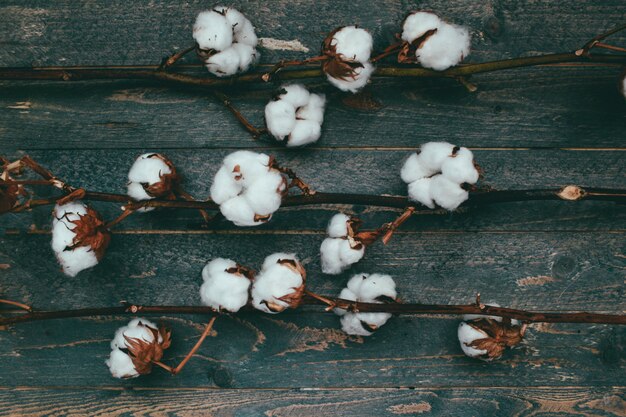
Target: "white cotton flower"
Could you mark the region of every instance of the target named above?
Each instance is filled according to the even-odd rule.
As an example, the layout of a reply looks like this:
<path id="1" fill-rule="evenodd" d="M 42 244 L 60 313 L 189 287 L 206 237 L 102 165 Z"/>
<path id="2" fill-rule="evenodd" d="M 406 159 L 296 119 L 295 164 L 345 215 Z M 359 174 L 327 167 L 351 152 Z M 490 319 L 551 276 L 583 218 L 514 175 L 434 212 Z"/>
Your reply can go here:
<path id="1" fill-rule="evenodd" d="M 626 98 L 626 71 L 621 77 L 621 79 L 619 85 L 621 94 Z"/>
<path id="2" fill-rule="evenodd" d="M 202 55 L 205 56 L 205 63 L 209 72 L 219 77 L 229 76 L 237 73 L 244 72 L 258 59 L 258 52 L 256 48 L 258 41 L 254 27 L 248 19 L 241 13 L 232 7 L 217 6 L 211 10 L 202 12 L 197 16 L 193 29 L 193 36 L 197 43 Z"/>
<path id="3" fill-rule="evenodd" d="M 355 93 L 366 86 L 375 68 L 370 62 L 366 62 L 362 63 L 362 67 L 356 67 L 352 76 L 350 76 L 343 78 L 335 77 L 327 73 L 327 80 L 336 87 L 343 91 Z"/>
<path id="4" fill-rule="evenodd" d="M 331 218 L 327 228 L 328 237 L 322 243 L 320 247 L 320 252 L 322 273 L 336 275 L 346 270 L 363 258 L 366 245 L 361 241 L 356 233 L 358 226 L 358 219 L 354 219 L 342 213 L 338 213 Z"/>
<path id="5" fill-rule="evenodd" d="M 255 308 L 265 312 L 273 314 L 281 312 L 288 308 L 296 308 L 300 302 L 303 295 L 306 276 L 306 273 L 302 265 L 294 254 L 280 253 L 276 253 L 266 257 L 261 270 L 256 276 L 251 290 L 252 304 Z"/>
<path id="6" fill-rule="evenodd" d="M 406 18 L 403 25 L 402 40 L 411 43 L 426 35 L 430 31 L 435 31 L 420 42 L 415 52 L 416 60 L 424 67 L 440 71 L 456 65 L 469 55 L 471 41 L 469 31 L 463 27 L 445 22 L 431 12 L 416 12 Z"/>
<path id="7" fill-rule="evenodd" d="M 317 141 L 321 135 L 321 126 L 323 122 L 325 102 L 325 96 L 311 93 L 302 84 L 293 84 L 280 87 L 286 92 L 280 94 L 266 105 L 265 112 L 266 125 L 269 133 L 280 142 L 286 138 L 286 146 L 291 147 L 303 146 Z"/>
<path id="8" fill-rule="evenodd" d="M 62 205 L 57 205 L 53 211 L 52 238 L 51 246 L 65 274 L 73 277 L 83 270 L 96 266 L 104 254 L 110 240 L 110 233 L 104 227 L 104 223 L 96 211 L 79 201 L 75 201 Z"/>
<path id="9" fill-rule="evenodd" d="M 270 157 L 264 154 L 260 154 L 248 151 L 237 151 L 227 156 L 214 178 L 211 188 L 211 197 L 214 202 L 220 205 L 220 211 L 227 219 L 239 226 L 253 226 L 266 223 L 280 206 L 282 199 L 287 187 L 285 179 L 279 171 L 270 166 Z"/>
<path id="10" fill-rule="evenodd" d="M 461 185 L 466 184 L 475 184 L 479 178 L 479 172 L 474 164 L 473 155 L 469 149 L 462 147 L 458 147 L 446 142 L 430 142 L 422 145 L 419 152 L 411 154 L 404 163 L 400 173 L 402 178 L 408 185 L 408 195 L 411 200 L 418 202 L 430 208 L 435 208 L 436 205 L 451 211 L 468 199 L 469 194 Z"/>
<path id="11" fill-rule="evenodd" d="M 348 91 L 354 93 L 364 87 L 368 82 L 374 70 L 374 66 L 369 61 L 371 55 L 373 44 L 373 40 L 371 34 L 366 30 L 352 26 L 346 26 L 331 32 L 323 42 L 322 53 L 329 58 L 322 66 L 329 82 L 343 91 Z"/>
<path id="12" fill-rule="evenodd" d="M 217 258 L 208 263 L 202 270 L 202 275 L 204 282 L 200 288 L 200 295 L 203 304 L 218 310 L 224 310 L 236 313 L 239 309 L 247 304 L 249 295 L 249 288 L 251 284 L 250 277 L 245 275 L 247 271 L 243 269 L 236 263 L 229 259 Z"/>
<path id="13" fill-rule="evenodd" d="M 351 219 L 348 215 L 341 213 L 336 213 L 331 219 L 328 225 L 327 229 L 327 233 L 329 237 L 334 238 L 348 237 L 349 223 Z"/>
<path id="14" fill-rule="evenodd" d="M 126 351 L 129 347 L 126 337 L 134 339 L 138 339 L 148 343 L 155 343 L 155 333 L 158 335 L 156 343 L 162 343 L 163 339 L 155 324 L 147 320 L 138 318 L 130 321 L 127 325 L 122 327 L 117 330 L 111 343 L 111 353 L 109 358 L 106 363 L 113 377 L 120 378 L 133 378 L 140 375 L 131 357 Z"/>
<path id="15" fill-rule="evenodd" d="M 346 288 L 341 291 L 338 298 L 354 301 L 368 303 L 380 303 L 390 300 L 395 300 L 397 296 L 395 284 L 391 276 L 380 274 L 358 274 L 351 278 L 348 283 Z M 335 309 L 335 313 L 341 316 L 341 322 L 343 331 L 352 335 L 369 336 L 376 330 L 385 324 L 392 315 L 389 313 L 361 313 L 349 312 L 339 309 Z"/>
<path id="16" fill-rule="evenodd" d="M 477 349 L 468 345 L 472 343 L 476 340 L 483 339 L 489 336 L 486 333 L 464 322 L 460 322 L 458 329 L 458 338 L 462 349 L 464 353 L 468 356 L 473 358 L 477 358 L 483 356 L 487 354 L 487 350 Z"/>
<path id="17" fill-rule="evenodd" d="M 373 39 L 370 33 L 362 28 L 358 28 L 355 26 L 346 26 L 336 32 L 335 33 L 331 42 L 331 45 L 335 47 L 336 53 L 340 55 L 343 60 L 347 61 L 364 63 L 369 60 L 373 46 Z"/>
<path id="18" fill-rule="evenodd" d="M 146 153 L 141 155 L 136 159 L 128 173 L 128 190 L 127 194 L 133 199 L 139 201 L 152 199 L 171 195 L 174 184 L 178 179 L 176 171 L 172 163 L 164 156 L 157 153 Z M 154 208 L 141 208 L 140 211 L 149 211 Z"/>

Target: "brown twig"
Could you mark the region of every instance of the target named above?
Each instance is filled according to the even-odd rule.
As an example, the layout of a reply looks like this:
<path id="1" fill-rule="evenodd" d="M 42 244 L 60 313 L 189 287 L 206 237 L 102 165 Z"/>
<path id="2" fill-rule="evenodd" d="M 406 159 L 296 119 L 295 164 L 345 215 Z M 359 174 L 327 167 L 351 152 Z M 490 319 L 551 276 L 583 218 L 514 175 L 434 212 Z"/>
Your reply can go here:
<path id="1" fill-rule="evenodd" d="M 404 43 L 405 42 L 401 41 L 394 44 L 390 45 L 382 52 L 378 55 L 373 58 L 370 59 L 370 62 L 374 63 L 384 58 L 393 54 L 399 50 L 403 45 Z"/>
<path id="2" fill-rule="evenodd" d="M 261 78 L 265 82 L 271 81 L 274 75 L 284 68 L 290 66 L 300 66 L 305 65 L 316 62 L 321 62 L 325 61 L 330 58 L 326 55 L 322 55 L 302 60 L 301 61 L 297 60 L 286 61 L 284 60 L 279 62 L 272 67 L 267 73 L 263 74 Z"/>
<path id="3" fill-rule="evenodd" d="M 323 305 L 328 308 L 330 302 L 334 307 L 354 312 L 381 312 L 405 315 L 457 315 L 474 314 L 498 316 L 530 323 L 586 323 L 626 325 L 626 315 L 583 312 L 565 312 L 553 311 L 539 312 L 476 304 L 460 305 L 381 303 L 362 303 L 324 295 L 316 297 L 309 296 L 304 298 L 301 305 Z M 200 306 L 154 306 L 126 305 L 124 306 L 51 311 L 35 311 L 11 317 L 0 317 L 0 326 L 36 321 L 56 319 L 99 316 L 146 315 L 165 315 L 188 314 L 213 315 L 219 314 L 210 307 Z"/>
<path id="4" fill-rule="evenodd" d="M 196 344 L 179 364 L 179 365 L 169 371 L 174 375 L 178 374 L 195 353 L 196 353 L 201 346 L 204 341 L 209 334 L 217 317 L 218 316 L 213 316 L 208 323 Z"/>
<path id="5" fill-rule="evenodd" d="M 382 229 L 385 230 L 382 240 L 383 244 L 387 244 L 393 235 L 394 232 L 407 220 L 411 217 L 416 210 L 416 208 L 411 206 L 406 208 L 404 212 L 392 222 L 384 225 Z"/>
<path id="6" fill-rule="evenodd" d="M 222 102 L 225 107 L 229 110 L 242 125 L 252 136 L 255 140 L 259 138 L 262 134 L 266 133 L 267 130 L 263 128 L 259 129 L 252 125 L 243 115 L 232 103 L 229 97 L 223 93 L 218 91 L 213 91 L 212 93 L 216 98 Z"/>
<path id="7" fill-rule="evenodd" d="M 32 307 L 29 306 L 23 303 L 18 302 L 4 299 L 0 299 L 0 304 L 5 304 L 14 306 L 22 309 L 28 312 L 32 312 Z"/>
<path id="8" fill-rule="evenodd" d="M 172 66 L 183 57 L 197 48 L 197 43 L 192 46 L 177 52 L 168 57 L 169 58 L 164 59 L 158 69 L 162 71 Z"/>
<path id="9" fill-rule="evenodd" d="M 602 34 L 596 36 L 590 40 L 581 48 L 575 52 L 575 56 L 589 56 L 589 52 L 593 47 L 597 46 L 600 41 L 616 33 L 626 29 L 626 23 L 616 27 Z"/>

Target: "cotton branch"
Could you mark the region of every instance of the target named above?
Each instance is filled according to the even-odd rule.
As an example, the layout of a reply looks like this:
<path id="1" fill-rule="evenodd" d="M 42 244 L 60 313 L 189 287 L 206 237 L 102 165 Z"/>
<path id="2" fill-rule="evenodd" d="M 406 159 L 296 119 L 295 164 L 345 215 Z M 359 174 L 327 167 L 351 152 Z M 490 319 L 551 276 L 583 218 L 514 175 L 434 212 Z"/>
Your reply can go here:
<path id="1" fill-rule="evenodd" d="M 566 312 L 550 311 L 540 312 L 490 306 L 474 303 L 463 305 L 418 304 L 386 303 L 382 304 L 372 303 L 364 303 L 346 300 L 335 297 L 308 293 L 299 305 L 322 305 L 326 307 L 339 308 L 354 312 L 380 312 L 404 315 L 456 315 L 475 314 L 495 316 L 518 320 L 529 323 L 586 323 L 626 325 L 626 315 L 607 314 L 584 312 Z M 87 308 L 70 310 L 42 311 L 35 310 L 11 317 L 0 317 L 0 326 L 10 325 L 28 322 L 56 319 L 100 316 L 147 315 L 171 315 L 186 314 L 213 315 L 220 314 L 210 307 L 200 306 L 157 306 L 126 305 L 115 307 Z"/>

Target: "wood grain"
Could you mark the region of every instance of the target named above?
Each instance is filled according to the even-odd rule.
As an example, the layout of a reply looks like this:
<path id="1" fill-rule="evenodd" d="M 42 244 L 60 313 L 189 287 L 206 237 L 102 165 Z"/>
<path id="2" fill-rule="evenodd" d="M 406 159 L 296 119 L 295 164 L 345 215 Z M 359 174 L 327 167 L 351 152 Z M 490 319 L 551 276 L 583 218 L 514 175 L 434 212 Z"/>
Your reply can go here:
<path id="1" fill-rule="evenodd" d="M 132 415 L 161 415 L 176 416 L 207 415 L 214 417 L 247 416 L 288 417 L 332 417 L 336 416 L 357 417 L 365 415 L 390 416 L 418 416 L 504 415 L 515 417 L 544 415 L 622 416 L 626 410 L 623 388 L 619 387 L 604 389 L 580 387 L 554 388 L 503 388 L 473 389 L 453 388 L 449 389 L 421 387 L 414 389 L 379 389 L 357 390 L 352 389 L 336 390 L 332 389 L 314 390 L 215 390 L 211 389 L 191 390 L 129 390 L 114 388 L 107 390 L 47 389 L 13 389 L 0 391 L 0 400 L 5 405 L 0 412 L 0 416 L 20 415 L 30 417 L 52 414 L 75 416 L 91 413 L 103 416 Z"/>

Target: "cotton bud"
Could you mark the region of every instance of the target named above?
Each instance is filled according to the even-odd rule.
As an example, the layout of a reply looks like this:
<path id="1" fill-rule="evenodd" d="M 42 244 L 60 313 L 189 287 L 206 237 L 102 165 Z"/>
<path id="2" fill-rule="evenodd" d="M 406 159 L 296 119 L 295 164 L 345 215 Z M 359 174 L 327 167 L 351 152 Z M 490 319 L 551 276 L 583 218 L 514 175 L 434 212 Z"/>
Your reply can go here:
<path id="1" fill-rule="evenodd" d="M 265 118 L 267 127 L 270 134 L 280 141 L 286 140 L 287 147 L 294 147 L 301 146 L 316 142 L 321 135 L 321 126 L 324 118 L 325 96 L 311 93 L 301 84 L 281 86 L 281 92 L 265 106 Z"/>
<path id="2" fill-rule="evenodd" d="M 464 187 L 465 184 L 475 184 L 479 178 L 479 172 L 474 162 L 472 152 L 467 148 L 455 146 L 446 142 L 430 142 L 422 145 L 419 151 L 410 155 L 405 162 L 401 170 L 401 177 L 408 185 L 409 198 L 430 208 L 438 206 L 451 211 L 468 199 L 469 194 Z"/>
<path id="3" fill-rule="evenodd" d="M 322 70 L 326 75 L 329 82 L 343 91 L 357 92 L 367 84 L 374 70 L 374 66 L 369 61 L 373 45 L 373 39 L 369 32 L 355 26 L 345 26 L 334 30 L 324 40 L 322 46 L 322 54 L 329 58 L 322 64 Z"/>
<path id="4" fill-rule="evenodd" d="M 102 258 L 110 241 L 110 232 L 105 228 L 105 224 L 97 212 L 80 201 L 76 201 L 61 205 L 57 205 L 53 212 L 52 239 L 52 248 L 65 274 L 72 277 L 85 269 L 95 266 Z"/>
<path id="5" fill-rule="evenodd" d="M 227 156 L 215 176 L 211 189 L 211 197 L 214 202 L 220 205 L 220 210 L 224 217 L 239 226 L 253 226 L 262 224 L 270 220 L 272 215 L 280 206 L 284 195 L 287 191 L 287 183 L 281 172 L 276 169 L 272 158 L 268 155 L 245 151 L 237 151 Z"/>
<path id="6" fill-rule="evenodd" d="M 344 288 L 339 295 L 339 298 L 351 301 L 370 303 L 383 303 L 396 302 L 397 295 L 395 283 L 390 275 L 379 274 L 357 274 L 348 281 L 347 288 Z M 342 330 L 350 335 L 369 336 L 387 322 L 391 317 L 391 313 L 364 313 L 347 311 L 340 309 L 335 309 L 335 313 L 341 317 Z"/>
<path id="7" fill-rule="evenodd" d="M 139 201 L 157 198 L 174 198 L 173 192 L 179 181 L 179 177 L 174 166 L 171 161 L 161 154 L 155 153 L 147 153 L 141 155 L 136 159 L 128 173 L 128 195 L 135 200 Z M 145 208 L 145 212 L 153 208 Z"/>
<path id="8" fill-rule="evenodd" d="M 106 362 L 113 377 L 118 378 L 133 378 L 141 375 L 150 374 L 153 362 L 160 361 L 163 355 L 163 351 L 169 347 L 171 342 L 171 332 L 167 329 L 163 327 L 158 327 L 153 323 L 144 319 L 133 319 L 127 325 L 120 328 L 116 331 L 114 338 L 111 343 L 111 353 L 109 358 Z"/>
<path id="9" fill-rule="evenodd" d="M 200 56 L 204 61 L 208 71 L 219 77 L 223 77 L 246 71 L 258 60 L 259 54 L 256 49 L 258 41 L 254 26 L 242 13 L 231 7 L 216 6 L 212 10 L 201 12 L 197 17 L 193 29 L 193 36 L 198 46 Z"/>
<path id="10" fill-rule="evenodd" d="M 409 15 L 403 23 L 402 39 L 404 44 L 398 57 L 399 62 L 417 62 L 424 67 L 442 71 L 456 65 L 469 55 L 471 41 L 469 32 L 466 28 L 446 22 L 433 13 L 429 12 L 416 12 Z"/>
<path id="11" fill-rule="evenodd" d="M 507 319 L 479 318 L 465 322 L 461 322 L 458 328 L 458 336 L 461 347 L 463 351 L 467 356 L 484 360 L 489 361 L 499 358 L 507 347 L 512 347 L 519 344 L 522 340 L 526 328 Z"/>
<path id="12" fill-rule="evenodd" d="M 306 275 L 306 271 L 300 262 L 294 254 L 276 253 L 266 257 L 261 270 L 257 275 L 254 281 L 251 292 L 253 306 L 262 311 L 273 314 L 281 312 L 288 308 L 297 308 L 304 294 Z"/>
<path id="13" fill-rule="evenodd" d="M 357 232 L 361 222 L 359 219 L 340 213 L 332 217 L 327 228 L 328 237 L 322 243 L 320 250 L 322 270 L 325 274 L 330 274 L 334 275 L 339 274 L 347 269 L 352 265 L 361 260 L 364 255 L 366 246 L 373 242 L 376 236 L 376 232 Z"/>
<path id="14" fill-rule="evenodd" d="M 202 274 L 204 282 L 200 288 L 200 295 L 203 304 L 218 310 L 224 310 L 236 313 L 239 309 L 247 304 L 249 296 L 249 288 L 254 277 L 253 272 L 229 259 L 217 258 L 208 263 L 203 269 Z"/>

